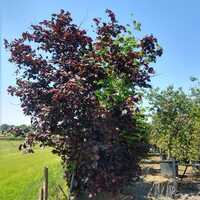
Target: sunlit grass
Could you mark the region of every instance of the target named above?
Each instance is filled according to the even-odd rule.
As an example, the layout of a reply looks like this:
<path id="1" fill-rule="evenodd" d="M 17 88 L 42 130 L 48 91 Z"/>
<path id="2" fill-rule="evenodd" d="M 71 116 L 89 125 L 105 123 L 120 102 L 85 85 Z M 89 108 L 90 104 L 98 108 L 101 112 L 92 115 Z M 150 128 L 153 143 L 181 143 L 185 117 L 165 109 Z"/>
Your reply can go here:
<path id="1" fill-rule="evenodd" d="M 64 185 L 64 182 L 62 178 L 62 168 L 60 164 L 60 159 L 55 155 L 51 153 L 50 149 L 44 149 L 44 150 L 37 148 L 34 154 L 25 154 L 18 151 L 18 147 L 21 141 L 4 140 L 0 140 L 0 200 L 33 200 L 38 199 L 39 188 L 41 187 L 42 182 L 43 170 L 46 165 L 49 169 L 49 181 L 50 195 L 50 199 L 54 199 L 54 195 L 57 193 L 55 185 L 58 184 Z"/>

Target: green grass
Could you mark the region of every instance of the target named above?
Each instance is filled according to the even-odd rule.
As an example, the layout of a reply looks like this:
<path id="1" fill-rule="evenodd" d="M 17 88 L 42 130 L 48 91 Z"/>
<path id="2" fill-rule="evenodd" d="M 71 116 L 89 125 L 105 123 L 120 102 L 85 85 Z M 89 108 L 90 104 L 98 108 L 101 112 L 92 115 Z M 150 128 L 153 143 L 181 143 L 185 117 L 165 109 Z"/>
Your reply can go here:
<path id="1" fill-rule="evenodd" d="M 49 169 L 49 187 L 50 199 L 54 200 L 57 193 L 55 185 L 58 184 L 64 185 L 64 182 L 62 178 L 62 168 L 60 164 L 60 159 L 55 155 L 51 153 L 50 149 L 46 149 L 44 150 L 37 148 L 34 154 L 25 154 L 18 151 L 18 147 L 21 141 L 7 140 L 0 140 L 0 200 L 34 200 L 38 199 L 39 188 L 41 187 L 42 182 L 43 170 L 46 165 Z"/>

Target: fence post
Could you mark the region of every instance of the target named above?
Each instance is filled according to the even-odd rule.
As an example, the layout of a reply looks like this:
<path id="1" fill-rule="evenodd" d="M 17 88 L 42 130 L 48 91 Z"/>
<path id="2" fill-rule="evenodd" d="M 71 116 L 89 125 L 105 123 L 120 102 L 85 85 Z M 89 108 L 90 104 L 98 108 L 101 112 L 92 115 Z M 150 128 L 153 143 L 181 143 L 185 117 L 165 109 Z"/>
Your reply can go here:
<path id="1" fill-rule="evenodd" d="M 48 200 L 48 169 L 46 166 L 44 169 L 44 181 L 43 186 L 44 196 L 44 200 Z"/>

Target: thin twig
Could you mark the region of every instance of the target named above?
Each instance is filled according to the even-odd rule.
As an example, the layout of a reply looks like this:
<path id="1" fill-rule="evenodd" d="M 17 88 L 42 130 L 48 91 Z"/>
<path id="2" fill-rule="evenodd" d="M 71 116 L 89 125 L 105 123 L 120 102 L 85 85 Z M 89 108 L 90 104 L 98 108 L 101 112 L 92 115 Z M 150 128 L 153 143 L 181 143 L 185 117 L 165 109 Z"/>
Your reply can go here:
<path id="1" fill-rule="evenodd" d="M 65 193 L 62 187 L 60 186 L 62 185 L 58 185 L 58 187 L 66 199 L 68 199 L 68 197 Z"/>

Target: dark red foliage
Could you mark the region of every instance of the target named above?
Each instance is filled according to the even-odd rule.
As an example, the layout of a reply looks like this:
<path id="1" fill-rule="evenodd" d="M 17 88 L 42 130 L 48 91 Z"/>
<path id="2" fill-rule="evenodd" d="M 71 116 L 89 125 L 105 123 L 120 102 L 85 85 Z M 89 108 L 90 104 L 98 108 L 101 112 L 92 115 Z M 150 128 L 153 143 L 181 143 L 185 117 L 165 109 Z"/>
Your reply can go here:
<path id="1" fill-rule="evenodd" d="M 25 114 L 31 116 L 32 124 L 36 130 L 34 134 L 31 134 L 27 140 L 29 144 L 34 141 L 38 141 L 46 145 L 53 147 L 53 152 L 58 154 L 62 159 L 65 170 L 65 176 L 69 184 L 73 173 L 74 177 L 73 190 L 78 193 L 82 191 L 95 196 L 98 192 L 108 191 L 113 192 L 118 191 L 134 177 L 138 175 L 140 171 L 138 163 L 141 158 L 146 151 L 143 141 L 136 141 L 134 145 L 130 145 L 124 135 L 128 133 L 130 136 L 134 136 L 136 131 L 136 120 L 134 117 L 132 107 L 138 101 L 138 97 L 130 97 L 122 103 L 113 105 L 110 109 L 103 107 L 96 96 L 96 91 L 104 88 L 97 82 L 107 79 L 109 75 L 108 70 L 101 66 L 105 63 L 119 76 L 123 74 L 126 79 L 130 81 L 133 87 L 149 87 L 150 75 L 154 72 L 153 68 L 149 67 L 149 62 L 156 62 L 156 57 L 162 55 L 162 50 L 158 48 L 156 39 L 152 36 L 147 36 L 139 42 L 137 50 L 132 49 L 125 55 L 118 44 L 114 43 L 116 37 L 122 34 L 126 34 L 126 28 L 118 23 L 114 13 L 109 10 L 105 10 L 111 20 L 108 22 L 102 22 L 99 18 L 94 19 L 96 26 L 96 38 L 93 40 L 86 32 L 73 23 L 70 13 L 62 11 L 58 14 L 53 14 L 51 20 L 45 20 L 37 25 L 32 25 L 32 31 L 23 33 L 20 39 L 16 39 L 12 42 L 5 41 L 5 46 L 11 53 L 10 61 L 17 65 L 17 77 L 16 86 L 12 87 L 10 86 L 8 90 L 10 94 L 19 97 L 21 101 L 21 105 Z M 106 53 L 100 53 L 106 49 Z"/>

